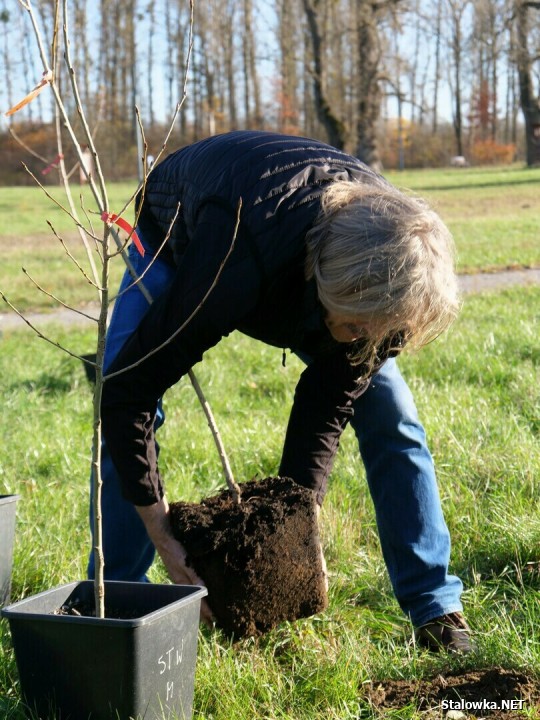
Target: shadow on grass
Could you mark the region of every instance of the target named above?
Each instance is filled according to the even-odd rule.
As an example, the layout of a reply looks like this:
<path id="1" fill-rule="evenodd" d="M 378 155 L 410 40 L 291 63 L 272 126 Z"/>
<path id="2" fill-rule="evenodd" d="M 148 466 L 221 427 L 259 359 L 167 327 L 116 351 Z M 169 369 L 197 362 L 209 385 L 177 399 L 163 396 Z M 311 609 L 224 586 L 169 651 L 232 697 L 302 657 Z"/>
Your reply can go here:
<path id="1" fill-rule="evenodd" d="M 486 181 L 481 183 L 475 183 L 471 186 L 470 178 L 464 177 L 463 183 L 448 185 L 431 185 L 415 187 L 415 192 L 419 193 L 436 191 L 440 192 L 449 191 L 461 191 L 475 189 L 482 189 L 496 187 L 501 187 L 501 180 Z M 540 180 L 533 179 L 524 176 L 517 178 L 505 178 L 504 185 L 512 186 L 525 185 L 530 185 L 536 182 L 540 182 Z"/>
<path id="2" fill-rule="evenodd" d="M 49 373 L 45 373 L 32 380 L 28 380 L 11 385 L 11 390 L 25 390 L 29 392 L 38 393 L 49 396 L 55 396 L 65 394 L 72 390 L 76 382 L 73 378 L 64 378 L 53 375 Z"/>

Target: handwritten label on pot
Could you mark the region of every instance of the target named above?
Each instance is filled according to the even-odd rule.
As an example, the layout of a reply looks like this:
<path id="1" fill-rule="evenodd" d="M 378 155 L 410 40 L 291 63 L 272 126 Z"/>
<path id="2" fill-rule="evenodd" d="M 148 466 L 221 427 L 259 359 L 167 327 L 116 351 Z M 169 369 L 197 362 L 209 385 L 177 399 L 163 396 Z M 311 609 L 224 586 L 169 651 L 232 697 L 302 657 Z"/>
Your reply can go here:
<path id="1" fill-rule="evenodd" d="M 174 646 L 160 656 L 158 660 L 159 674 L 162 675 L 168 674 L 181 664 L 182 662 L 184 650 L 184 638 L 182 638 L 181 647 L 179 648 Z M 172 700 L 174 693 L 174 680 L 167 680 L 166 687 L 166 701 Z"/>

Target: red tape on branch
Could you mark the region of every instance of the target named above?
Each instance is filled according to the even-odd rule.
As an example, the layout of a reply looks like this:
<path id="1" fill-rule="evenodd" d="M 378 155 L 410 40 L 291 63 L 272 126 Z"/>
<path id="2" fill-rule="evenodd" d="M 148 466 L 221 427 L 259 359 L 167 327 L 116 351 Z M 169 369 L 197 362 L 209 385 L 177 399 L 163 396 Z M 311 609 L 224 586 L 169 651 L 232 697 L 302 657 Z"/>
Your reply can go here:
<path id="1" fill-rule="evenodd" d="M 141 256 L 144 257 L 145 251 L 143 246 L 137 234 L 132 226 L 124 219 L 114 214 L 103 212 L 100 218 L 109 225 L 113 223 L 129 234 L 133 242 Z"/>
<path id="2" fill-rule="evenodd" d="M 63 154 L 58 154 L 56 158 L 46 167 L 41 171 L 41 175 L 46 175 L 50 173 L 53 169 L 57 168 L 60 162 L 63 158 Z"/>

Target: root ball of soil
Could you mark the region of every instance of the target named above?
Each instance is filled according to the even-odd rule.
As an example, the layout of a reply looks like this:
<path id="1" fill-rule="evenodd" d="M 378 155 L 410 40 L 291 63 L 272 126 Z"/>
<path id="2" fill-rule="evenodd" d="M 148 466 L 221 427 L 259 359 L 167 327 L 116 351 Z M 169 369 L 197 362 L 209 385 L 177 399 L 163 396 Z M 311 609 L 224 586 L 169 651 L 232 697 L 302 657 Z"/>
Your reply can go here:
<path id="1" fill-rule="evenodd" d="M 241 503 L 234 503 L 228 490 L 204 500 L 199 504 L 177 502 L 170 505 L 170 515 L 174 535 L 187 551 L 188 562 L 208 587 L 208 602 L 219 627 L 227 634 L 238 638 L 263 634 L 281 622 L 310 616 L 327 607 L 326 580 L 322 560 L 318 530 L 315 494 L 286 477 L 241 483 Z"/>

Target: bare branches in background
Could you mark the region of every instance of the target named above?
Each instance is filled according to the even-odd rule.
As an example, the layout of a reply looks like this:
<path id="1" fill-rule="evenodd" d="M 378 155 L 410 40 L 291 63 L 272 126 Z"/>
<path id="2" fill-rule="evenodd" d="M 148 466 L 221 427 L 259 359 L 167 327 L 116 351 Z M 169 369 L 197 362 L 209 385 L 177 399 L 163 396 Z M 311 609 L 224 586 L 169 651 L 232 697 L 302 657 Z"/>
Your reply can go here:
<path id="1" fill-rule="evenodd" d="M 132 177 L 139 157 L 136 106 L 146 131 L 149 153 L 156 156 L 166 120 L 173 112 L 185 82 L 188 45 L 193 42 L 193 61 L 188 83 L 188 102 L 170 138 L 174 148 L 217 132 L 246 126 L 312 135 L 355 153 L 376 167 L 380 154 L 385 167 L 395 164 L 398 124 L 407 165 L 444 164 L 452 154 L 473 154 L 475 144 L 512 145 L 525 156 L 525 137 L 520 127 L 522 120 L 524 63 L 529 65 L 533 105 L 540 97 L 540 28 L 534 3 L 523 0 L 418 0 L 408 3 L 391 0 L 337 0 L 331 3 L 320 0 L 209 0 L 195 10 L 194 32 L 190 41 L 192 7 L 187 0 L 101 0 L 90 7 L 89 0 L 69 2 L 73 64 L 77 66 L 81 98 L 91 127 L 101 115 L 102 127 L 96 139 L 108 177 Z M 29 76 L 29 23 L 20 19 L 18 0 L 4 0 L 0 16 L 0 51 L 6 70 L 0 103 L 7 109 L 39 79 Z M 13 120 L 22 138 L 27 123 L 52 122 L 50 99 L 43 95 Z M 49 29 L 54 21 L 53 4 L 39 3 L 40 21 Z M 62 88 L 70 79 L 66 68 L 58 63 L 57 82 Z M 57 155 L 32 146 L 50 161 Z M 517 42 L 518 32 L 522 38 L 526 14 L 526 42 Z M 74 106 L 67 106 L 72 122 L 76 122 Z"/>

